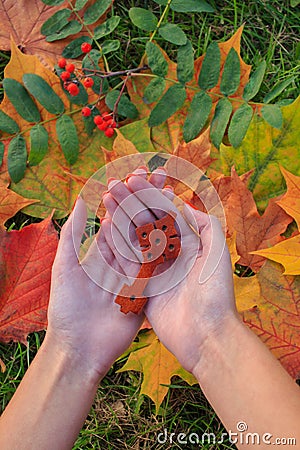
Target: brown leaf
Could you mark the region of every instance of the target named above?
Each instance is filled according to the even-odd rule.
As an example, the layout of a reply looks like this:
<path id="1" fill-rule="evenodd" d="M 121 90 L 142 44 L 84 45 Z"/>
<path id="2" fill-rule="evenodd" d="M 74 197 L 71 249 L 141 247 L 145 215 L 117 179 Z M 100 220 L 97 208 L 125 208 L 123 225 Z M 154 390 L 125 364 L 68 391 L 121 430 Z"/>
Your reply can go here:
<path id="1" fill-rule="evenodd" d="M 269 348 L 290 374 L 294 378 L 300 378 L 300 277 L 284 276 L 279 264 L 268 261 L 263 267 L 257 275 L 261 290 L 261 296 L 256 303 L 256 307 L 243 312 L 243 320 L 260 338 Z"/>
<path id="2" fill-rule="evenodd" d="M 39 200 L 33 200 L 27 199 L 17 194 L 8 188 L 8 183 L 3 183 L 0 179 L 0 228 L 5 229 L 4 225 L 7 220 L 12 217 L 20 210 L 26 206 L 36 202 Z"/>
<path id="3" fill-rule="evenodd" d="M 5 51 L 11 50 L 11 45 L 10 38 L 12 37 L 19 49 L 26 54 L 37 55 L 47 63 L 54 63 L 62 52 L 63 48 L 76 38 L 82 35 L 88 35 L 88 31 L 84 27 L 80 33 L 52 43 L 46 42 L 45 37 L 40 31 L 43 24 L 48 19 L 57 11 L 64 8 L 68 8 L 70 2 L 66 1 L 61 5 L 57 6 L 49 6 L 38 0 L 2 0 L 0 4 L 0 21 L 1 25 L 0 32 L 0 48 Z M 103 20 L 103 19 L 89 26 L 91 30 Z M 95 1 L 88 1 L 87 7 Z M 84 11 L 83 9 L 78 15 L 82 16 Z M 75 19 L 74 13 L 69 19 Z"/>
<path id="4" fill-rule="evenodd" d="M 19 231 L 6 232 L 0 229 L 0 278 L 1 282 L 0 297 L 0 340 L 6 342 L 11 340 L 25 342 L 28 333 L 44 329 L 47 323 L 47 307 L 50 289 L 51 268 L 55 255 L 58 242 L 58 237 L 50 217 L 37 224 L 32 224 Z"/>

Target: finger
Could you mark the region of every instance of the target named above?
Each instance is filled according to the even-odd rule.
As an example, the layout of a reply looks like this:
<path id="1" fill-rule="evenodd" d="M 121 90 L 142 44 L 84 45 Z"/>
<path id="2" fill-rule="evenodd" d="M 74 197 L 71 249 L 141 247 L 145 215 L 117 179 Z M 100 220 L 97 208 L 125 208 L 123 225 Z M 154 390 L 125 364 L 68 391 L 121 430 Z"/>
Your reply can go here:
<path id="1" fill-rule="evenodd" d="M 66 266 L 72 267 L 73 265 L 78 263 L 78 258 L 79 252 L 82 236 L 84 232 L 85 227 L 87 218 L 87 214 L 86 207 L 84 200 L 79 196 L 78 197 L 73 210 L 65 224 L 63 226 L 60 235 L 60 239 L 58 247 L 56 256 L 56 260 L 63 261 Z"/>
<path id="2" fill-rule="evenodd" d="M 108 186 L 108 190 L 120 207 L 125 211 L 127 215 L 137 227 L 149 222 L 153 222 L 156 218 L 154 214 L 146 208 L 144 204 L 135 196 L 131 192 L 126 185 L 119 180 L 111 180 Z M 127 185 L 129 185 L 130 181 L 135 178 L 140 180 L 154 187 L 141 177 L 136 175 L 132 175 L 127 181 Z"/>
<path id="3" fill-rule="evenodd" d="M 155 187 L 158 189 L 162 189 L 165 183 L 166 177 L 167 176 L 166 171 L 163 167 L 158 167 L 158 168 L 154 170 L 151 174 L 149 178 L 149 183 L 150 183 Z"/>
<path id="4" fill-rule="evenodd" d="M 166 187 L 162 189 L 162 194 L 166 196 L 169 200 L 173 202 L 175 196 L 173 188 L 170 186 L 164 186 Z"/>
<path id="5" fill-rule="evenodd" d="M 139 259 L 137 257 L 122 235 L 112 222 L 108 219 L 105 219 L 102 223 L 102 227 L 103 233 L 105 237 L 106 242 L 118 263 L 122 267 L 125 274 L 130 277 L 135 277 L 140 267 Z"/>

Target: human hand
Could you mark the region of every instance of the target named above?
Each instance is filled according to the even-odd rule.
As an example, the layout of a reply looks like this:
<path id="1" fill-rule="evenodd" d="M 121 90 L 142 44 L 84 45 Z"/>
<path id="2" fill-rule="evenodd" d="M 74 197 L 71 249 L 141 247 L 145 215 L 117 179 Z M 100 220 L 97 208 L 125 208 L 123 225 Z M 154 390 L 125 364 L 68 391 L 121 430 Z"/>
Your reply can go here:
<path id="1" fill-rule="evenodd" d="M 151 295 L 157 290 L 157 286 L 153 286 L 147 293 L 150 298 L 144 310 L 154 330 L 161 341 L 178 359 L 185 369 L 193 372 L 203 351 L 207 340 L 216 333 L 220 333 L 228 320 L 237 319 L 235 304 L 230 257 L 220 223 L 213 217 L 185 206 L 184 212 L 187 220 L 192 222 L 193 217 L 201 238 L 196 237 L 200 245 L 192 268 L 178 285 L 160 295 Z M 183 225 L 180 213 L 168 198 L 172 194 L 165 189 L 165 195 L 149 183 L 144 177 L 136 176 L 129 178 L 126 186 L 120 182 L 115 181 L 109 184 L 110 196 L 105 197 L 105 205 L 112 218 L 121 204 L 122 223 L 118 222 L 114 224 L 119 229 L 120 233 L 124 235 L 130 218 L 135 216 L 135 227 L 161 217 L 171 210 L 176 212 L 181 225 L 182 251 L 185 262 L 189 263 L 189 255 L 193 256 L 193 246 L 195 249 L 195 233 L 187 224 Z M 161 283 L 161 287 L 173 277 L 175 272 L 171 269 Z M 136 211 L 140 211 L 143 205 L 144 210 L 136 215 Z M 122 210 L 126 198 L 126 208 Z"/>
<path id="2" fill-rule="evenodd" d="M 138 263 L 127 264 L 125 273 L 119 262 L 112 250 L 114 246 L 111 234 L 112 230 L 111 224 L 109 219 L 104 220 L 98 233 L 83 260 L 79 264 L 78 257 L 81 240 L 87 217 L 85 202 L 79 197 L 72 213 L 62 229 L 58 248 L 52 271 L 52 278 L 50 299 L 48 311 L 48 327 L 45 341 L 80 360 L 80 365 L 85 366 L 94 371 L 99 378 L 103 376 L 116 359 L 127 349 L 139 329 L 144 318 L 143 314 L 139 316 L 133 315 L 125 316 L 114 302 L 115 293 L 122 287 L 122 274 L 135 276 L 137 271 Z M 164 184 L 164 178 L 154 174 L 151 179 L 152 183 L 158 187 Z M 122 253 L 122 246 L 126 246 L 126 242 L 122 238 L 118 248 Z"/>

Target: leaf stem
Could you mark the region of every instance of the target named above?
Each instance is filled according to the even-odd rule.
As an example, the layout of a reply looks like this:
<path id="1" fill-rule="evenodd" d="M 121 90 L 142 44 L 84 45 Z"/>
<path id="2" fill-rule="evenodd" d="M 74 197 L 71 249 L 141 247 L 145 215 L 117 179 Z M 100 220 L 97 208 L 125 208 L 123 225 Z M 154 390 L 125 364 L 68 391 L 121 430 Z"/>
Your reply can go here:
<path id="1" fill-rule="evenodd" d="M 169 10 L 172 0 L 168 0 L 168 1 L 160 18 L 157 24 L 156 28 L 151 36 L 149 40 L 149 42 L 152 42 L 155 36 L 163 21 L 165 17 Z"/>

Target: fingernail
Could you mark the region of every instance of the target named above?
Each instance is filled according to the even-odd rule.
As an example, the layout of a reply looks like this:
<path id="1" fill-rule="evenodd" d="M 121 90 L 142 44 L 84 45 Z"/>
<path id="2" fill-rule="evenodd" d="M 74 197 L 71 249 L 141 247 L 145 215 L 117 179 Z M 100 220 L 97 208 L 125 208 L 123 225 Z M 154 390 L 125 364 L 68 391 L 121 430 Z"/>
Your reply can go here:
<path id="1" fill-rule="evenodd" d="M 127 183 L 130 177 L 134 175 L 131 173 L 127 175 L 125 181 Z"/>
<path id="2" fill-rule="evenodd" d="M 174 191 L 174 188 L 170 185 L 166 185 L 165 184 L 164 189 L 169 189 L 173 191 Z"/>
<path id="3" fill-rule="evenodd" d="M 110 191 L 114 186 L 120 182 L 121 181 L 114 178 L 112 179 L 110 179 L 112 180 L 108 182 L 108 190 Z"/>
<path id="4" fill-rule="evenodd" d="M 195 207 L 191 202 L 186 200 L 185 203 L 189 206 L 195 210 L 197 210 L 199 209 Z"/>
<path id="5" fill-rule="evenodd" d="M 166 170 L 164 166 L 158 166 L 155 170 L 155 171 L 160 170 L 164 170 L 162 171 L 166 172 Z"/>
<path id="6" fill-rule="evenodd" d="M 108 184 L 112 181 L 116 180 L 117 179 L 113 177 L 109 177 L 107 181 L 107 185 Z"/>
<path id="7" fill-rule="evenodd" d="M 101 219 L 100 217 L 100 224 L 101 224 L 105 221 L 103 220 L 107 220 L 107 218 L 106 217 L 102 217 Z"/>
<path id="8" fill-rule="evenodd" d="M 106 190 L 106 192 L 105 190 L 102 194 L 102 198 L 110 192 Z"/>
<path id="9" fill-rule="evenodd" d="M 148 167 L 146 165 L 142 165 L 137 168 L 145 171 L 148 172 Z"/>

